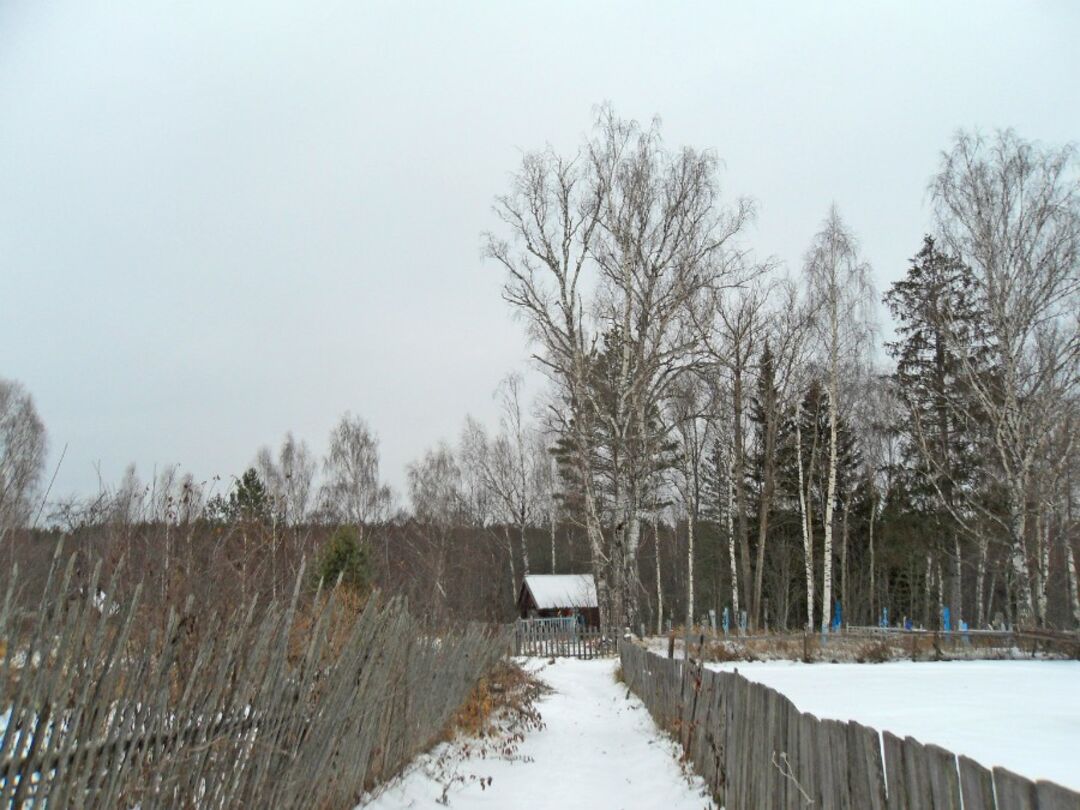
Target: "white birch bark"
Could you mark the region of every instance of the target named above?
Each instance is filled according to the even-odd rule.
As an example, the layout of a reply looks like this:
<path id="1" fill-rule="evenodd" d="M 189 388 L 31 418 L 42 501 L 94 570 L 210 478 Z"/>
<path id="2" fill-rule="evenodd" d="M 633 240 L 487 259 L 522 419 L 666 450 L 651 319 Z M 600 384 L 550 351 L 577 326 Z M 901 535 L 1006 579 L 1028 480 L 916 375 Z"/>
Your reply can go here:
<path id="1" fill-rule="evenodd" d="M 807 629 L 812 631 L 814 624 L 814 571 L 812 531 L 807 510 L 807 496 L 804 479 L 801 428 L 801 400 L 797 400 L 795 412 L 796 449 L 800 514 L 804 553 L 806 588 L 807 620 Z"/>
<path id="2" fill-rule="evenodd" d="M 727 500 L 726 519 L 729 542 L 729 558 L 731 574 L 731 588 L 732 592 L 733 620 L 737 625 L 739 620 L 739 582 L 736 549 L 736 542 L 733 510 L 735 502 L 734 485 L 732 478 L 734 466 L 733 451 L 728 454 L 727 477 Z"/>
<path id="3" fill-rule="evenodd" d="M 987 567 L 989 546 L 988 541 L 984 535 L 980 534 L 978 538 L 978 566 L 976 574 L 976 620 L 978 629 L 984 629 L 986 625 L 985 580 Z"/>
<path id="4" fill-rule="evenodd" d="M 687 590 L 688 594 L 687 599 L 687 626 L 690 627 L 694 625 L 694 618 L 695 614 L 694 605 L 694 537 L 695 522 L 693 510 L 689 510 L 687 520 L 687 536 L 688 540 L 687 563 L 687 573 L 688 581 Z"/>
<path id="5" fill-rule="evenodd" d="M 1074 623 L 1080 627 L 1080 579 L 1078 579 L 1078 573 L 1072 543 L 1066 539 L 1066 563 L 1069 583 L 1071 607 Z"/>
<path id="6" fill-rule="evenodd" d="M 658 522 L 654 513 L 653 522 L 655 552 L 655 565 L 656 587 L 657 603 L 656 632 L 658 636 L 663 634 L 663 618 L 664 614 L 663 593 L 661 574 L 660 545 L 658 530 Z"/>

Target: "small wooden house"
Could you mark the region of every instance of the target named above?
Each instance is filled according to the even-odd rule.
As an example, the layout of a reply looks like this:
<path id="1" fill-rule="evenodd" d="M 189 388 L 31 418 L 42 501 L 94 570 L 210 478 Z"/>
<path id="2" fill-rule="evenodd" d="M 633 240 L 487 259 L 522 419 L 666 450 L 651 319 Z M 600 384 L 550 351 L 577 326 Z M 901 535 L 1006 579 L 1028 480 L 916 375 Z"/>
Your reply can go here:
<path id="1" fill-rule="evenodd" d="M 589 574 L 570 574 L 566 575 L 526 575 L 522 583 L 517 600 L 520 619 L 580 617 L 580 622 L 584 627 L 597 628 L 600 624 L 599 608 L 594 578 Z"/>

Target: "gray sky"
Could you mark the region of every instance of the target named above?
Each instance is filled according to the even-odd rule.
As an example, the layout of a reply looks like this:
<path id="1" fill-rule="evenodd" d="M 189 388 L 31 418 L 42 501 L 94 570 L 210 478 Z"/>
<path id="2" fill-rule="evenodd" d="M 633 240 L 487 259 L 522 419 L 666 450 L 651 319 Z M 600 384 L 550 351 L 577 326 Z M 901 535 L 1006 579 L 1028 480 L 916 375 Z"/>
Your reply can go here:
<path id="1" fill-rule="evenodd" d="M 1026 138 L 1058 144 L 1080 137 L 1080 4 L 1072 2 L 884 3 L 435 3 L 4 0 L 0 4 L 0 373 L 28 386 L 49 429 L 53 458 L 70 445 L 53 494 L 96 490 L 95 462 L 111 484 L 133 460 L 143 475 L 174 461 L 202 478 L 241 472 L 261 444 L 277 445 L 290 428 L 321 454 L 332 423 L 347 409 L 364 416 L 382 438 L 384 472 L 400 492 L 405 464 L 441 437 L 456 438 L 466 412 L 494 423 L 492 391 L 503 375 L 528 363 L 524 334 L 500 298 L 500 273 L 480 258 L 481 232 L 496 225 L 489 206 L 526 148 L 575 145 L 589 126 L 594 105 L 607 100 L 626 118 L 662 117 L 668 144 L 714 148 L 726 164 L 726 189 L 756 198 L 761 212 L 748 242 L 797 270 L 804 249 L 833 200 L 859 236 L 881 290 L 902 273 L 929 223 L 925 185 L 955 128 L 1013 126 Z"/>

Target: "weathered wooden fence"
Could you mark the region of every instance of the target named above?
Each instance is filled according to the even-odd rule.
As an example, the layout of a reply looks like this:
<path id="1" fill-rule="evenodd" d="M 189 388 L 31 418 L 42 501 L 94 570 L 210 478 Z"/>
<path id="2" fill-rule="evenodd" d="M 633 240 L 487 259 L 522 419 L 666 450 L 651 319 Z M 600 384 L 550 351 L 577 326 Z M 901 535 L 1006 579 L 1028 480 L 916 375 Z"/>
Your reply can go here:
<path id="1" fill-rule="evenodd" d="M 856 810 L 1080 810 L 1080 795 L 1047 781 L 1034 782 L 1000 767 L 989 770 L 971 760 L 935 746 L 877 731 L 857 723 L 822 719 L 797 709 L 792 702 L 778 692 L 734 673 L 709 671 L 696 664 L 659 657 L 630 642 L 619 641 L 623 680 L 643 701 L 658 724 L 678 737 L 685 753 L 727 810 L 755 810 L 759 808 L 815 808 Z"/>
<path id="2" fill-rule="evenodd" d="M 959 658 L 1011 657 L 1041 654 L 1080 659 L 1080 633 L 1031 629 L 1019 630 L 912 630 L 859 626 L 846 626 L 825 634 L 804 631 L 744 634 L 736 633 L 718 633 L 707 628 L 694 628 L 688 637 L 692 658 L 707 658 L 722 651 L 723 658 L 776 655 L 778 651 L 800 656 L 805 660 L 837 657 L 857 658 L 872 645 L 878 646 L 886 658 L 910 658 L 916 660 Z M 684 631 L 673 636 L 680 651 L 688 639 Z"/>
<path id="3" fill-rule="evenodd" d="M 229 615 L 213 617 L 191 611 L 171 612 L 163 626 L 134 642 L 140 595 L 120 604 L 98 596 L 98 571 L 86 597 L 73 588 L 71 566 L 51 574 L 38 610 L 29 615 L 12 610 L 13 576 L 0 612 L 0 635 L 3 645 L 0 679 L 0 807 L 129 808 L 351 807 L 368 786 L 392 775 L 437 738 L 480 677 L 502 657 L 509 642 L 506 632 L 475 627 L 427 638 L 400 601 L 370 599 L 360 613 L 344 610 L 335 593 L 299 610 L 299 582 L 290 604 L 242 605 Z"/>
<path id="4" fill-rule="evenodd" d="M 616 655 L 617 649 L 613 634 L 594 628 L 580 627 L 575 620 L 553 619 L 536 619 L 532 620 L 520 620 L 514 624 L 514 654 L 521 656 L 554 657 L 572 657 L 586 659 Z"/>

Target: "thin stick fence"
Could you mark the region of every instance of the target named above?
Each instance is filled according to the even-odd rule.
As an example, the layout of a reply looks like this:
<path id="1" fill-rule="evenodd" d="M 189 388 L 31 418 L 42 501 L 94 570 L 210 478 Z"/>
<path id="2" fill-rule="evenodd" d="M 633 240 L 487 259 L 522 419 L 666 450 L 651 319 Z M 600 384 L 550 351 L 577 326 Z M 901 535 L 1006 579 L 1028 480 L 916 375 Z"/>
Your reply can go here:
<path id="1" fill-rule="evenodd" d="M 803 631 L 748 634 L 715 632 L 705 628 L 695 628 L 688 637 L 692 656 L 705 657 L 722 646 L 726 653 L 762 655 L 786 647 L 788 651 L 801 651 L 802 658 L 826 657 L 840 653 L 859 653 L 858 643 L 882 643 L 888 645 L 890 657 L 909 657 L 913 660 L 931 657 L 975 658 L 1041 654 L 1080 659 L 1080 634 L 1073 632 L 1028 629 L 1022 630 L 912 630 L 866 626 L 847 626 L 825 634 Z M 684 646 L 687 640 L 685 633 L 673 636 Z"/>
<path id="2" fill-rule="evenodd" d="M 163 627 L 135 642 L 141 593 L 121 605 L 99 594 L 97 568 L 85 596 L 72 587 L 73 558 L 65 571 L 52 571 L 36 612 L 29 616 L 12 610 L 15 575 L 11 579 L 0 614 L 0 639 L 4 647 L 0 671 L 0 807 L 113 808 L 351 807 L 366 789 L 392 775 L 437 738 L 477 682 L 503 655 L 509 642 L 506 632 L 474 627 L 427 638 L 400 601 L 371 598 L 359 613 L 345 610 L 336 593 L 316 598 L 312 607 L 300 609 L 300 579 L 289 604 L 245 605 L 222 617 L 171 611 Z"/>
<path id="3" fill-rule="evenodd" d="M 773 689 L 750 681 L 736 673 L 708 671 L 696 663 L 661 657 L 625 640 L 618 644 L 624 681 L 641 698 L 658 724 L 678 737 L 686 755 L 727 810 L 766 808 L 848 808 L 856 810 L 1079 810 L 1080 795 L 1048 781 L 1033 782 L 1003 768 L 987 769 L 972 760 L 933 745 L 925 745 L 910 737 L 900 738 L 856 723 L 822 719 L 797 709 L 791 701 Z"/>
<path id="4" fill-rule="evenodd" d="M 575 619 L 536 619 L 532 620 L 520 620 L 514 624 L 514 654 L 520 656 L 553 657 L 570 657 L 585 659 L 614 656 L 618 653 L 614 634 L 597 628 L 587 628 L 578 625 Z"/>

